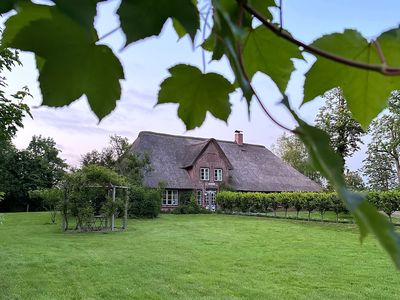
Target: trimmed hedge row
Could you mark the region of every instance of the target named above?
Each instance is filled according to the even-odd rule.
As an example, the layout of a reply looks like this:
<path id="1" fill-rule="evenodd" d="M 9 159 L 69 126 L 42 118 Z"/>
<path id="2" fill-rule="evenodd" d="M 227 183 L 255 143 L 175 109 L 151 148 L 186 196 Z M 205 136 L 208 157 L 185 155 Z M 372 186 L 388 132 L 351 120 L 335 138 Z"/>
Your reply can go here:
<path id="1" fill-rule="evenodd" d="M 342 200 L 338 197 L 336 193 L 296 192 L 269 193 L 249 192 L 236 192 L 224 191 L 217 194 L 216 201 L 219 210 L 227 212 L 242 212 L 265 213 L 272 211 L 276 217 L 277 209 L 284 209 L 286 218 L 288 209 L 296 209 L 298 219 L 299 211 L 308 211 L 308 219 L 310 219 L 311 212 L 316 211 L 320 212 L 323 221 L 325 211 L 333 211 L 336 215 L 337 222 L 339 214 L 343 212 L 348 212 Z M 390 220 L 394 212 L 400 210 L 400 191 L 389 191 L 387 192 L 370 192 L 367 196 L 367 200 L 389 216 Z"/>

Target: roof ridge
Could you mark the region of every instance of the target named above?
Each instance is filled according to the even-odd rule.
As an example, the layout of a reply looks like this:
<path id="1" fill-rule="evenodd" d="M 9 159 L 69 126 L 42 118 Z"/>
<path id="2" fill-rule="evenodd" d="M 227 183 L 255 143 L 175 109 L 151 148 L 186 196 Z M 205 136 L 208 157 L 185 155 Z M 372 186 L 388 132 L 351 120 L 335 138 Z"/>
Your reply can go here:
<path id="1" fill-rule="evenodd" d="M 233 141 L 221 140 L 213 138 L 208 138 L 198 137 L 188 136 L 178 135 L 163 133 L 156 132 L 150 131 L 140 131 L 138 137 L 144 134 L 151 134 L 155 135 L 172 137 L 179 138 L 194 139 L 203 141 L 207 141 L 211 139 L 213 139 L 217 141 L 218 142 L 228 143 L 233 144 L 237 144 Z M 268 149 L 263 145 L 257 144 L 243 143 L 243 145 L 245 145 L 261 147 Z"/>

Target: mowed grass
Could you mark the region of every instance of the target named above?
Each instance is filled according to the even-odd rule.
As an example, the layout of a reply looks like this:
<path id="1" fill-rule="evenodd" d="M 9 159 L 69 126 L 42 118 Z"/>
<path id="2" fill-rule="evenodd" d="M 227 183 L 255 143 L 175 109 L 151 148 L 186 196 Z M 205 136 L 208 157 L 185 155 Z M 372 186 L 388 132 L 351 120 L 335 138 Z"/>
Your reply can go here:
<path id="1" fill-rule="evenodd" d="M 47 213 L 4 214 L 5 219 L 0 228 L 0 299 L 123 299 L 232 299 L 239 298 L 262 299 L 400 299 L 400 275 L 373 237 L 369 238 L 360 246 L 357 226 L 348 224 L 321 223 L 240 216 L 218 215 L 164 215 L 154 220 L 130 220 L 128 232 L 79 234 L 61 233 L 58 225 L 50 225 Z"/>

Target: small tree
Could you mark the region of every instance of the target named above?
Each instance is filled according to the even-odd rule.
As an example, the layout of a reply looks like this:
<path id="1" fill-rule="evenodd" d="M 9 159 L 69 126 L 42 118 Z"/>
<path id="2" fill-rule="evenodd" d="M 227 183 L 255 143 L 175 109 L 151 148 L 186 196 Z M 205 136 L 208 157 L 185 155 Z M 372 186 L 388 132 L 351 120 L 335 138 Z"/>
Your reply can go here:
<path id="1" fill-rule="evenodd" d="M 324 220 L 324 213 L 331 208 L 332 205 L 331 200 L 331 196 L 330 198 L 329 194 L 315 194 L 316 202 L 316 206 L 318 210 L 320 213 L 322 221 Z"/>
<path id="2" fill-rule="evenodd" d="M 400 195 L 398 192 L 394 191 L 389 191 L 387 192 L 382 192 L 380 195 L 380 209 L 385 212 L 388 216 L 391 222 L 392 222 L 392 215 L 395 211 L 399 210 L 400 200 Z"/>
<path id="3" fill-rule="evenodd" d="M 304 193 L 300 196 L 303 198 L 304 207 L 308 212 L 308 221 L 310 221 L 311 217 L 311 212 L 314 211 L 317 206 L 316 195 L 312 193 Z"/>
<path id="4" fill-rule="evenodd" d="M 277 197 L 279 202 L 285 210 L 285 218 L 287 218 L 287 216 L 288 210 L 291 205 L 290 196 L 290 194 L 286 193 L 281 193 L 277 195 Z"/>
<path id="5" fill-rule="evenodd" d="M 299 213 L 304 206 L 304 199 L 300 193 L 293 193 L 292 196 L 292 205 L 296 210 L 297 214 L 296 215 L 297 220 L 299 216 Z"/>
<path id="6" fill-rule="evenodd" d="M 344 204 L 342 199 L 340 199 L 338 195 L 335 193 L 331 193 L 329 194 L 331 199 L 330 198 L 331 206 L 332 210 L 335 212 L 336 216 L 336 222 L 338 223 L 339 218 L 339 214 L 342 212 L 346 212 L 347 210 L 347 209 Z"/>
<path id="7" fill-rule="evenodd" d="M 44 189 L 31 191 L 29 194 L 31 198 L 36 199 L 41 199 L 43 202 L 43 206 L 46 210 L 50 212 L 51 223 L 54 224 L 56 223 L 56 218 L 57 210 L 58 210 L 63 199 L 64 194 L 63 190 L 56 188 L 52 188 L 50 189 Z"/>

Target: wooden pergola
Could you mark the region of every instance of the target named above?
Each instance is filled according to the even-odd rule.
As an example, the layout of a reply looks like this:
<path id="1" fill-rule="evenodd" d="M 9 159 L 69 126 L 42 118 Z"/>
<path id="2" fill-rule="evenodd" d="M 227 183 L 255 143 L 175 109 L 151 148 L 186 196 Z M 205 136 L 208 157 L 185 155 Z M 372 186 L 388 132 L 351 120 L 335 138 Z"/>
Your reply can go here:
<path id="1" fill-rule="evenodd" d="M 116 194 L 117 190 L 123 190 L 125 199 L 124 204 L 124 210 L 123 221 L 122 225 L 121 230 L 126 230 L 128 223 L 128 214 L 129 192 L 130 187 L 124 186 L 114 185 L 110 183 L 109 185 L 94 185 L 86 186 L 83 188 L 104 189 L 108 190 L 109 195 L 111 194 L 113 204 L 116 202 Z M 108 217 L 103 215 L 95 216 L 94 215 L 92 220 L 86 224 L 87 226 L 85 229 L 88 231 L 101 231 L 110 228 L 111 231 L 115 231 L 116 228 L 115 223 L 116 217 L 114 211 L 111 217 L 111 225 L 112 226 L 108 227 Z"/>

